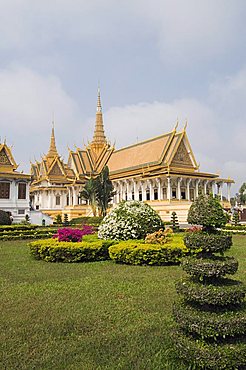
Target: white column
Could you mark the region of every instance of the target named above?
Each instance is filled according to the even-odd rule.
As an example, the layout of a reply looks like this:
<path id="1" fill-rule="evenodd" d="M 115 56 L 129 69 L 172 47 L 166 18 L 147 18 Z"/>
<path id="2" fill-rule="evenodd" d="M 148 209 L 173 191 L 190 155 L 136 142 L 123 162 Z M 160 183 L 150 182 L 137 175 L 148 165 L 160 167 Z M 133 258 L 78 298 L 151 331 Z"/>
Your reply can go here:
<path id="1" fill-rule="evenodd" d="M 223 199 L 223 184 L 225 183 L 221 182 L 220 187 L 220 196 L 221 202 Z"/>
<path id="2" fill-rule="evenodd" d="M 170 202 L 171 198 L 171 178 L 169 177 L 167 177 L 167 198 Z"/>
<path id="3" fill-rule="evenodd" d="M 139 194 L 138 185 L 136 181 L 134 180 L 133 179 L 133 184 L 134 194 L 134 198 L 135 200 L 139 200 Z"/>
<path id="4" fill-rule="evenodd" d="M 204 195 L 206 195 L 207 191 L 207 185 L 208 181 L 206 181 L 208 180 L 204 181 Z"/>
<path id="5" fill-rule="evenodd" d="M 214 198 L 215 196 L 215 182 L 212 182 L 212 194 Z"/>
<path id="6" fill-rule="evenodd" d="M 230 201 L 230 197 L 231 183 L 227 183 L 227 199 L 229 203 Z"/>
<path id="7" fill-rule="evenodd" d="M 149 184 L 150 194 L 150 200 L 154 200 L 154 185 L 151 180 L 149 180 Z"/>
<path id="8" fill-rule="evenodd" d="M 161 179 L 159 178 L 157 179 L 158 189 L 158 200 L 162 200 L 163 198 L 162 190 L 161 183 Z"/>
<path id="9" fill-rule="evenodd" d="M 142 184 L 142 200 L 145 201 L 146 201 L 146 188 L 147 186 L 146 181 L 143 181 Z"/>
<path id="10" fill-rule="evenodd" d="M 49 190 L 48 193 L 48 209 L 51 209 L 52 207 L 52 193 L 51 195 L 52 191 L 53 190 Z"/>
<path id="11" fill-rule="evenodd" d="M 178 200 L 181 200 L 181 188 L 180 187 L 182 179 L 180 178 L 178 178 L 177 181 L 177 196 Z"/>
<path id="12" fill-rule="evenodd" d="M 132 187 L 130 182 L 128 180 L 126 184 L 127 190 L 127 200 L 132 200 Z"/>
<path id="13" fill-rule="evenodd" d="M 199 194 L 199 187 L 200 179 L 197 179 L 196 181 L 195 188 L 196 192 L 195 197 L 197 198 Z"/>
<path id="14" fill-rule="evenodd" d="M 189 202 L 190 200 L 190 185 L 191 179 L 187 179 L 187 185 L 186 194 L 187 192 L 186 197 Z"/>

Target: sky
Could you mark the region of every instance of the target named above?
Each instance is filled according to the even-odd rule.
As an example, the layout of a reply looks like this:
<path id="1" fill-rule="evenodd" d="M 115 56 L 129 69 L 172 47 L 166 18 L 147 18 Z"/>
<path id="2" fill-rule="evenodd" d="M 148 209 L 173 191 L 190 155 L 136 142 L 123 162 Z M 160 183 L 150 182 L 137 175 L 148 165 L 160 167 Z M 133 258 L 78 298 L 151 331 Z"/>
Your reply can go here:
<path id="1" fill-rule="evenodd" d="M 234 193 L 246 179 L 246 2 L 242 0 L 44 0 L 0 0 L 0 134 L 2 143 L 6 137 L 7 144 L 13 146 L 13 153 L 21 171 L 30 172 L 30 161 L 39 160 L 48 151 L 52 124 L 54 118 L 57 149 L 66 162 L 69 148 L 82 147 L 92 139 L 94 127 L 98 84 L 100 86 L 106 136 L 118 148 L 171 131 L 178 118 L 180 130 L 188 121 L 187 132 L 192 148 L 201 171 L 215 173 L 224 178 L 235 179 Z"/>

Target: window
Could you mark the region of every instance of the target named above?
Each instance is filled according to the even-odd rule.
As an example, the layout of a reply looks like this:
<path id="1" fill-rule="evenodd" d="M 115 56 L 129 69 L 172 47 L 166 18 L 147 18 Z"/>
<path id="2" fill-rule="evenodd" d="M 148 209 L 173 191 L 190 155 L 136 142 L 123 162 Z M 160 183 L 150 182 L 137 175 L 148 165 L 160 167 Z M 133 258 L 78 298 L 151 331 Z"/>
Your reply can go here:
<path id="1" fill-rule="evenodd" d="M 150 200 L 150 191 L 148 188 L 146 191 L 146 199 L 147 201 Z"/>
<path id="2" fill-rule="evenodd" d="M 8 182 L 0 182 L 0 199 L 9 199 L 10 197 L 10 183 Z"/>
<path id="3" fill-rule="evenodd" d="M 18 199 L 26 199 L 26 184 L 24 183 L 19 183 L 18 188 Z"/>
<path id="4" fill-rule="evenodd" d="M 132 200 L 134 200 L 135 196 L 134 192 L 132 192 Z"/>
<path id="5" fill-rule="evenodd" d="M 60 205 L 60 196 L 56 196 L 56 204 L 57 206 Z"/>
<path id="6" fill-rule="evenodd" d="M 156 187 L 154 190 L 154 200 L 158 200 L 158 190 Z"/>
<path id="7" fill-rule="evenodd" d="M 39 210 L 39 205 L 36 205 L 36 210 Z"/>
<path id="8" fill-rule="evenodd" d="M 128 200 L 127 197 L 127 192 L 125 192 L 125 200 L 127 201 Z"/>
<path id="9" fill-rule="evenodd" d="M 172 192 L 172 198 L 175 199 L 176 199 L 177 195 L 176 194 L 176 188 L 174 189 L 173 187 Z"/>
<path id="10" fill-rule="evenodd" d="M 21 215 L 25 214 L 25 210 L 23 209 L 18 209 L 18 214 Z"/>
<path id="11" fill-rule="evenodd" d="M 167 199 L 167 188 L 165 187 L 164 186 L 162 190 L 163 194 L 163 199 Z"/>
<path id="12" fill-rule="evenodd" d="M 186 199 L 186 192 L 185 188 L 181 188 L 181 199 Z"/>
<path id="13" fill-rule="evenodd" d="M 67 207 L 69 204 L 69 196 L 67 196 Z"/>

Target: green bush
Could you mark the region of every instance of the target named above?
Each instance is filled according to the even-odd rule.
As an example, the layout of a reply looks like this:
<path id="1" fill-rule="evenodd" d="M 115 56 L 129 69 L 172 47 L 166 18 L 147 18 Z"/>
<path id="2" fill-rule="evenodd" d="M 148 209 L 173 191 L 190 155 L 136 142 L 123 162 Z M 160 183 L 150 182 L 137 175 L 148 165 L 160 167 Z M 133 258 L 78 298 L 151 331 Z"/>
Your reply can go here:
<path id="1" fill-rule="evenodd" d="M 119 263 L 123 263 L 137 265 L 158 265 L 175 264 L 180 262 L 180 260 L 185 254 L 187 250 L 183 243 L 182 239 L 178 237 L 174 237 L 172 241 L 162 245 L 154 244 L 147 244 L 142 241 L 136 241 L 132 240 L 124 241 L 110 247 L 109 252 L 110 258 Z"/>
<path id="2" fill-rule="evenodd" d="M 208 196 L 204 195 L 200 195 L 192 204 L 189 210 L 187 219 L 188 223 L 196 225 L 202 225 L 205 230 L 209 230 L 215 228 L 224 226 L 226 224 L 227 220 L 226 216 L 220 204 L 219 200 L 211 195 Z"/>
<path id="3" fill-rule="evenodd" d="M 211 343 L 201 340 L 194 340 L 193 336 L 185 335 L 183 331 L 179 330 L 175 330 L 172 335 L 177 356 L 188 363 L 192 364 L 195 368 L 217 370 L 228 370 L 245 369 L 246 363 L 246 341 L 244 337 L 239 343 L 233 338 L 226 343 L 222 342 L 215 343 Z"/>
<path id="4" fill-rule="evenodd" d="M 227 274 L 235 274 L 238 269 L 238 261 L 231 257 L 212 256 L 212 257 L 208 259 L 204 258 L 200 258 L 196 259 L 189 257 L 182 259 L 181 264 L 182 268 L 190 275 L 195 276 L 201 279 L 206 278 L 217 277 L 221 277 Z"/>
<path id="5" fill-rule="evenodd" d="M 177 292 L 182 295 L 186 301 L 190 301 L 202 305 L 209 305 L 224 306 L 234 304 L 238 304 L 242 302 L 245 297 L 246 293 L 246 288 L 241 282 L 229 279 L 222 279 L 212 283 L 213 284 L 207 284 L 189 279 L 184 279 L 177 283 L 176 286 Z"/>
<path id="6" fill-rule="evenodd" d="M 122 202 L 113 209 L 103 220 L 98 230 L 98 234 L 99 238 L 106 239 L 122 240 L 135 239 L 144 239 L 148 233 L 151 233 L 158 230 L 162 228 L 164 229 L 164 225 L 159 215 L 147 204 L 142 202 L 136 201 L 128 201 L 126 202 Z"/>
<path id="7" fill-rule="evenodd" d="M 11 225 L 11 221 L 9 213 L 6 212 L 2 210 L 0 210 L 0 225 Z"/>
<path id="8" fill-rule="evenodd" d="M 107 260 L 109 257 L 108 253 L 108 249 L 113 243 L 113 241 L 104 241 L 98 240 L 94 242 L 87 242 L 85 241 L 73 243 L 74 242 L 60 242 L 56 239 L 46 239 L 48 240 L 34 241 L 29 244 L 30 248 L 30 252 L 35 259 L 41 259 L 48 262 L 81 262 L 96 261 Z"/>
<path id="9" fill-rule="evenodd" d="M 219 233 L 221 232 L 213 233 L 209 233 L 201 231 L 202 232 L 193 232 L 189 233 L 187 232 L 184 238 L 184 242 L 186 246 L 191 252 L 194 251 L 200 250 L 203 252 L 210 253 L 210 252 L 214 253 L 221 252 L 221 253 L 229 249 L 232 245 L 232 236 L 225 233 Z"/>
<path id="10" fill-rule="evenodd" d="M 88 225 L 98 227 L 102 221 L 103 219 L 103 217 L 77 217 L 79 218 L 74 218 L 68 223 L 71 225 Z"/>
<path id="11" fill-rule="evenodd" d="M 242 336 L 246 334 L 246 317 L 245 306 L 239 308 L 235 307 L 231 310 L 220 309 L 213 312 L 209 309 L 197 310 L 197 307 L 187 306 L 183 301 L 179 301 L 174 306 L 173 312 L 176 321 L 185 332 L 190 333 L 194 333 L 203 338 L 223 339 L 226 337 Z"/>

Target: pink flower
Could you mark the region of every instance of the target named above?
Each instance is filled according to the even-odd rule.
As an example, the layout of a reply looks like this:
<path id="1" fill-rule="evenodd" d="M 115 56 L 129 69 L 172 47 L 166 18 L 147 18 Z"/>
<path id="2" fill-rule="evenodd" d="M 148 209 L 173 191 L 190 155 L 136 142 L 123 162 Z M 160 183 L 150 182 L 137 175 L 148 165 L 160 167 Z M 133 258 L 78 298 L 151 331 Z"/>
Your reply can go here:
<path id="1" fill-rule="evenodd" d="M 59 229 L 58 228 L 57 234 L 54 235 L 53 238 L 58 238 L 59 243 L 60 242 L 65 242 L 63 241 L 70 242 L 79 242 L 81 241 L 83 236 L 86 235 L 91 234 L 95 231 L 93 231 L 93 227 L 88 225 L 84 225 L 82 229 L 65 228 Z"/>

